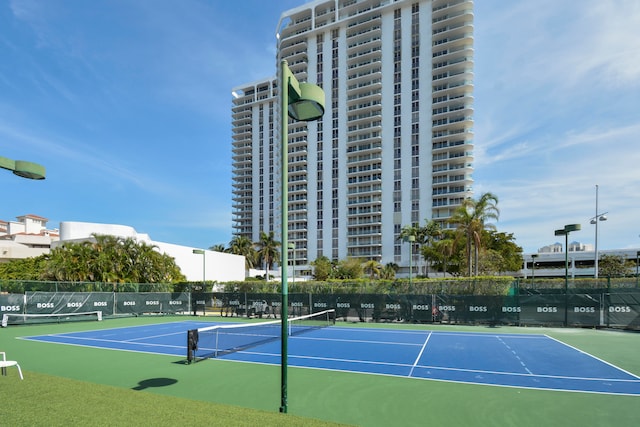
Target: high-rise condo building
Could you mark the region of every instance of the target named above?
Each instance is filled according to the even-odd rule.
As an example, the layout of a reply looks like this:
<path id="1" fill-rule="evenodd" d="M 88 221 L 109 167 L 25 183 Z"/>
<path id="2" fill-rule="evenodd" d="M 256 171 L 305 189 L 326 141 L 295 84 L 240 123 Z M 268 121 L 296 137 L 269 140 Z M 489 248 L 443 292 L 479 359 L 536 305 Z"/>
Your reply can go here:
<path id="1" fill-rule="evenodd" d="M 398 264 L 407 275 L 410 255 L 409 245 L 398 237 L 403 227 L 436 221 L 447 227 L 446 221 L 472 192 L 473 152 L 473 0 L 317 0 L 284 12 L 277 27 L 278 47 L 274 70 L 281 59 L 286 59 L 297 79 L 322 86 L 326 95 L 325 115 L 315 122 L 289 122 L 288 202 L 289 246 L 295 247 L 288 258 L 296 264 L 295 276 L 310 274 L 309 263 L 323 255 L 335 261 L 351 257 Z M 255 242 L 259 240 L 260 232 L 274 232 L 277 241 L 280 228 L 279 111 L 277 79 L 273 77 L 236 87 L 233 91 L 232 125 L 233 129 L 233 236 L 244 236 Z"/>

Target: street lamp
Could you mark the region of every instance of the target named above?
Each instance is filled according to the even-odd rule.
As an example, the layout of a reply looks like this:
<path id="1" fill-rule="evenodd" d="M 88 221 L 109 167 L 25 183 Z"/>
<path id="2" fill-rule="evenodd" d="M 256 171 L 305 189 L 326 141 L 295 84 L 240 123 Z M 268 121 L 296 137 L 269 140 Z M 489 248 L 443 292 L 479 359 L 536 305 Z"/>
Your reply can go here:
<path id="1" fill-rule="evenodd" d="M 531 255 L 532 259 L 532 281 L 531 283 L 533 287 L 535 276 L 535 260 L 538 256 L 538 254 L 533 254 Z"/>
<path id="2" fill-rule="evenodd" d="M 287 413 L 287 362 L 288 298 L 287 267 L 288 263 L 288 132 L 288 121 L 289 117 L 296 121 L 312 121 L 320 119 L 324 113 L 325 98 L 323 89 L 318 86 L 310 83 L 300 83 L 290 70 L 286 60 L 281 60 L 280 65 L 280 82 L 279 86 L 280 100 L 281 172 L 281 248 L 284 248 L 281 252 L 281 307 L 282 311 L 281 320 L 281 400 L 280 413 Z"/>
<path id="3" fill-rule="evenodd" d="M 410 288 L 409 286 L 409 288 L 411 293 L 413 293 L 413 283 L 412 279 L 413 275 L 412 276 L 413 268 L 412 264 L 413 259 L 413 255 L 412 251 L 413 249 L 413 245 L 416 239 L 414 235 L 409 235 L 407 238 L 408 241 L 410 246 L 409 250 L 410 258 L 409 279 Z"/>
<path id="4" fill-rule="evenodd" d="M 12 171 L 17 176 L 29 179 L 40 180 L 45 179 L 46 172 L 45 171 L 45 167 L 36 163 L 19 160 L 14 160 L 4 157 L 0 157 L 0 168 Z"/>
<path id="5" fill-rule="evenodd" d="M 206 266 L 205 261 L 205 255 L 206 251 L 205 250 L 197 249 L 193 249 L 192 252 L 194 254 L 198 254 L 202 255 L 203 265 L 202 286 L 202 290 L 204 293 L 205 287 L 206 275 L 205 270 Z M 197 307 L 197 303 L 194 302 L 194 309 L 193 307 L 194 312 L 194 316 L 196 315 Z"/>
<path id="6" fill-rule="evenodd" d="M 595 248 L 594 271 L 594 278 L 597 279 L 598 277 L 598 221 L 606 221 L 607 219 L 606 214 L 609 212 L 598 213 L 598 185 L 596 185 L 596 214 L 590 221 L 591 224 L 595 225 Z"/>
<path id="7" fill-rule="evenodd" d="M 563 229 L 555 230 L 555 236 L 564 235 L 565 237 L 565 280 L 564 289 L 565 301 L 565 305 L 564 326 L 566 327 L 568 323 L 568 239 L 569 233 L 573 231 L 577 231 L 581 229 L 581 224 L 568 224 L 570 225 L 565 225 Z"/>

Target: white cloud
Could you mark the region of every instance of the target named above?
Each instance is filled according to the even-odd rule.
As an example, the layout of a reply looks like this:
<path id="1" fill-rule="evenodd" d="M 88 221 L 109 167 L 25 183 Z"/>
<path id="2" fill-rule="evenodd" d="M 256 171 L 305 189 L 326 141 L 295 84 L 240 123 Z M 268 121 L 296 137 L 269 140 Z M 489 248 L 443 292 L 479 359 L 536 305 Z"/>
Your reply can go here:
<path id="1" fill-rule="evenodd" d="M 576 235 L 577 239 L 593 243 L 594 237 L 588 222 L 595 212 L 595 184 L 600 185 L 600 208 L 611 211 L 610 219 L 602 228 L 601 237 L 607 248 L 639 246 L 637 218 L 640 213 L 640 197 L 636 196 L 640 183 L 637 167 L 640 161 L 637 139 L 640 127 L 640 3 L 633 0 L 562 2 L 551 0 L 508 2 L 485 0 L 476 2 L 475 139 L 475 194 L 491 191 L 500 197 L 501 219 L 497 227 L 514 233 L 519 244 L 531 251 L 555 241 L 553 230 L 568 223 L 581 222 L 584 230 Z"/>
<path id="2" fill-rule="evenodd" d="M 601 82 L 603 85 L 616 88 L 640 85 L 640 26 L 640 3 L 634 0 L 620 0 L 616 1 L 593 1 L 588 4 L 581 3 L 578 18 L 571 29 L 575 36 L 563 49 L 567 52 L 574 52 L 566 56 L 565 69 L 577 77 L 574 81 L 576 85 L 586 80 Z"/>

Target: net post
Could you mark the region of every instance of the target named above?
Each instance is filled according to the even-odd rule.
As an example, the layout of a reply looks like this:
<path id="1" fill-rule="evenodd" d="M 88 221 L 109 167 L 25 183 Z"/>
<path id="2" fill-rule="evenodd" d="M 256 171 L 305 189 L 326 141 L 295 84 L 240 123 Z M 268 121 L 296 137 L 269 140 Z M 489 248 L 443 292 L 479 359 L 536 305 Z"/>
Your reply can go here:
<path id="1" fill-rule="evenodd" d="M 193 330 L 188 330 L 187 335 L 187 363 L 189 364 L 195 360 L 195 351 L 198 347 L 198 341 L 199 335 L 197 329 L 191 329 Z"/>

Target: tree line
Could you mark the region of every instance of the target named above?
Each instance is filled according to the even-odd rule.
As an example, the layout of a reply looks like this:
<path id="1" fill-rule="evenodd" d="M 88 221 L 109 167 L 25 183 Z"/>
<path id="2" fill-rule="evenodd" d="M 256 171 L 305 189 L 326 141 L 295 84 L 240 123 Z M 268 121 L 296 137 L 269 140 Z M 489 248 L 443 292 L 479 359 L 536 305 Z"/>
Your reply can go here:
<path id="1" fill-rule="evenodd" d="M 417 258 L 414 272 L 416 277 L 472 277 L 493 275 L 520 270 L 523 261 L 521 248 L 516 244 L 512 233 L 499 232 L 491 221 L 499 220 L 498 197 L 491 193 L 484 193 L 477 199 L 467 198 L 450 218 L 442 223 L 427 219 L 424 225 L 414 224 L 402 227 L 398 237 L 403 243 L 412 245 L 411 251 Z M 114 283 L 180 283 L 186 280 L 173 258 L 157 251 L 155 246 L 129 238 L 92 234 L 93 241 L 67 242 L 43 255 L 0 264 L 0 279 L 15 280 L 78 281 Z M 394 263 L 381 264 L 375 260 L 351 258 L 335 261 L 323 256 L 310 262 L 315 280 L 348 279 L 393 280 L 400 267 Z M 247 270 L 261 266 L 266 269 L 266 277 L 280 258 L 280 242 L 274 239 L 274 232 L 261 232 L 259 241 L 253 242 L 245 236 L 234 236 L 227 249 L 222 245 L 211 246 L 211 250 L 245 256 Z M 634 266 L 619 257 L 602 256 L 599 267 L 601 277 L 621 277 L 629 275 Z"/>
<path id="2" fill-rule="evenodd" d="M 411 252 L 419 257 L 416 276 L 428 277 L 433 273 L 440 273 L 444 276 L 475 276 L 517 271 L 522 267 L 522 248 L 516 244 L 512 233 L 499 232 L 491 221 L 499 220 L 498 197 L 492 193 L 484 193 L 477 199 L 467 198 L 450 218 L 442 223 L 428 219 L 424 225 L 414 224 L 402 227 L 398 239 L 413 246 Z M 324 255 L 309 263 L 314 268 L 314 280 L 339 279 L 354 279 L 362 277 L 373 279 L 393 279 L 400 267 L 394 263 L 383 265 L 376 261 L 351 258 L 340 260 L 331 260 Z M 227 249 L 222 245 L 213 246 L 209 249 L 245 256 L 247 269 L 264 267 L 267 275 L 274 265 L 280 258 L 280 242 L 276 241 L 273 233 L 260 232 L 259 241 L 255 242 L 244 236 L 236 236 L 230 242 Z"/>
<path id="3" fill-rule="evenodd" d="M 127 238 L 105 235 L 92 234 L 94 241 L 66 242 L 60 246 L 52 249 L 50 253 L 0 264 L 0 278 L 10 280 L 75 281 L 118 283 L 178 283 L 186 280 L 174 258 L 156 251 L 156 246 L 140 242 L 131 237 Z"/>
<path id="4" fill-rule="evenodd" d="M 441 224 L 433 220 L 427 220 L 424 226 L 417 224 L 403 227 L 398 237 L 402 241 L 412 245 L 412 251 L 417 257 L 415 277 L 425 277 L 440 273 L 444 276 L 469 276 L 488 275 L 519 270 L 522 264 L 522 249 L 514 243 L 513 235 L 497 231 L 491 220 L 499 220 L 498 198 L 491 193 L 484 193 L 477 199 L 467 198 L 463 203 L 445 223 Z M 155 246 L 129 238 L 92 234 L 93 240 L 81 242 L 66 242 L 47 254 L 0 264 L 0 278 L 23 280 L 81 281 L 115 283 L 177 283 L 186 279 L 172 257 L 157 251 Z M 382 266 L 377 260 L 352 258 L 334 261 L 322 256 L 309 263 L 313 268 L 315 280 L 368 278 L 372 279 L 394 279 L 400 267 L 393 262 Z M 244 236 L 234 236 L 227 249 L 222 245 L 213 246 L 208 249 L 245 256 L 246 269 L 262 267 L 266 270 L 266 278 L 280 258 L 280 243 L 274 237 L 274 232 L 261 232 L 259 240 L 254 242 Z"/>

